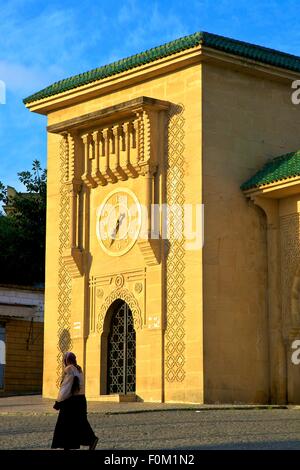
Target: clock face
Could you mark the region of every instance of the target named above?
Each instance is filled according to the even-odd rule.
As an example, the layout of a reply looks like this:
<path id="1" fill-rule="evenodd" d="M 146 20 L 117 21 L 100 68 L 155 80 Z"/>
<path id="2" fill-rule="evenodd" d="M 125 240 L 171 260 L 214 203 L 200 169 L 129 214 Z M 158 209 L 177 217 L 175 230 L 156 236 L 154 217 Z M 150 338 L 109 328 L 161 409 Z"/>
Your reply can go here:
<path id="1" fill-rule="evenodd" d="M 103 202 L 97 210 L 96 225 L 96 232 L 98 240 L 103 250 L 108 254 L 112 256 L 120 256 L 129 251 L 134 244 L 139 234 L 141 226 L 141 206 L 135 194 L 127 188 L 113 190 L 107 195 Z"/>

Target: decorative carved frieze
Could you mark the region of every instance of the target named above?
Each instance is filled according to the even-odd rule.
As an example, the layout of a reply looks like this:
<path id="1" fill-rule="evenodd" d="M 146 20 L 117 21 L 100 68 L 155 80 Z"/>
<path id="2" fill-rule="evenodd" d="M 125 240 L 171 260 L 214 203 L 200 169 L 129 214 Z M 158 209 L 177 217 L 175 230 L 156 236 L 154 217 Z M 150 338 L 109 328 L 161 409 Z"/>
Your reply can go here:
<path id="1" fill-rule="evenodd" d="M 65 180 L 70 181 L 79 177 L 90 189 L 100 185 L 105 185 L 130 178 L 135 178 L 148 172 L 155 173 L 157 166 L 157 141 L 161 124 L 159 117 L 160 113 L 168 110 L 169 106 L 168 102 L 146 97 L 141 97 L 127 102 L 57 124 L 48 127 L 48 131 L 63 134 L 67 137 L 68 143 L 66 165 Z"/>
<path id="2" fill-rule="evenodd" d="M 93 129 L 80 135 L 84 149 L 84 171 L 82 177 L 85 184 L 92 188 L 97 186 L 124 180 L 155 172 L 157 167 L 157 157 L 155 153 L 154 133 L 156 135 L 155 129 L 157 125 L 157 113 L 147 109 L 134 111 L 132 115 L 121 121 L 112 123 L 106 126 Z"/>
<path id="3" fill-rule="evenodd" d="M 106 314 L 110 306 L 115 300 L 120 299 L 126 302 L 132 312 L 135 330 L 140 330 L 143 324 L 140 306 L 134 295 L 130 290 L 123 287 L 124 288 L 118 288 L 112 291 L 105 299 L 101 307 L 97 317 L 97 324 L 96 328 L 97 332 L 101 334 L 103 330 L 104 322 Z"/>
<path id="4" fill-rule="evenodd" d="M 90 332 L 102 332 L 105 315 L 111 303 L 115 300 L 119 298 L 127 302 L 132 311 L 136 328 L 142 328 L 146 321 L 146 314 L 145 310 L 146 302 L 146 269 L 129 270 L 121 273 L 113 273 L 100 276 L 92 276 L 89 283 L 90 289 Z"/>
<path id="5" fill-rule="evenodd" d="M 166 262 L 166 277 L 167 291 L 166 295 L 167 307 L 167 321 L 165 339 L 165 375 L 167 382 L 183 382 L 185 378 L 185 359 L 186 339 L 185 324 L 186 320 L 185 315 L 185 297 L 186 293 L 185 284 L 185 242 L 184 237 L 178 238 L 176 235 L 176 226 L 172 220 L 170 226 L 169 247 Z M 176 204 L 183 207 L 185 200 L 185 193 L 184 152 L 185 128 L 184 107 L 181 105 L 171 107 L 169 114 L 168 137 L 168 157 L 167 180 L 167 202 L 171 205 Z"/>
<path id="6" fill-rule="evenodd" d="M 70 225 L 70 199 L 65 182 L 68 177 L 69 165 L 69 155 L 67 141 L 66 137 L 62 137 L 60 144 L 60 190 L 59 213 L 59 257 L 58 261 L 59 265 L 58 270 L 58 300 L 57 329 L 57 336 L 58 340 L 57 349 L 57 366 L 56 364 L 57 379 L 56 383 L 58 388 L 60 383 L 62 374 L 62 354 L 69 350 L 72 344 L 70 333 L 71 323 L 71 308 L 72 282 L 70 274 L 64 262 L 63 255 L 70 243 L 69 229 Z"/>

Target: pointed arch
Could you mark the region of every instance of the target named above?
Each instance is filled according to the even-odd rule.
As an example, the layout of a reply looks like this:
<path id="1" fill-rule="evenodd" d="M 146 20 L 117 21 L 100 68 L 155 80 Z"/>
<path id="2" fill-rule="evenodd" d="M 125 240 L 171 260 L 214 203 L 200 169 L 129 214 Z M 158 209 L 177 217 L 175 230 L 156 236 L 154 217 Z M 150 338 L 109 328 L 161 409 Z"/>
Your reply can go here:
<path id="1" fill-rule="evenodd" d="M 107 296 L 102 305 L 97 319 L 97 332 L 101 334 L 103 332 L 105 317 L 112 303 L 119 299 L 125 301 L 129 306 L 133 316 L 134 326 L 135 330 L 138 330 L 142 328 L 142 317 L 140 308 L 138 302 L 132 293 L 128 289 L 124 288 L 120 288 L 113 291 Z"/>

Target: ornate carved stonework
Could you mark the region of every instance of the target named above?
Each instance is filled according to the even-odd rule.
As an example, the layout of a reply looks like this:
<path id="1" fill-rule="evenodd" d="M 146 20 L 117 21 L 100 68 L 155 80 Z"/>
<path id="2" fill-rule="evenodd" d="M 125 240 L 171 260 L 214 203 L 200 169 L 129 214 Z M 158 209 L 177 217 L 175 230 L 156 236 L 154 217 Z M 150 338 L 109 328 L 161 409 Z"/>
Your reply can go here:
<path id="1" fill-rule="evenodd" d="M 65 136 L 65 148 L 64 179 L 69 189 L 69 197 L 70 237 L 68 245 L 64 249 L 64 260 L 71 277 L 79 277 L 84 275 L 85 266 L 88 262 L 88 254 L 82 244 L 83 239 L 87 240 L 88 236 L 84 232 L 83 221 L 79 219 L 83 209 L 84 193 L 88 201 L 91 189 L 117 182 L 139 177 L 144 178 L 146 190 L 145 201 L 141 201 L 147 208 L 149 215 L 147 233 L 138 244 L 144 257 L 146 264 L 151 266 L 160 263 L 161 240 L 152 240 L 150 236 L 151 218 L 151 210 L 153 199 L 153 188 L 162 146 L 158 145 L 163 131 L 163 121 L 162 116 L 170 106 L 169 102 L 142 96 L 141 97 L 91 113 L 49 126 L 48 131 Z"/>
<path id="2" fill-rule="evenodd" d="M 292 283 L 291 302 L 291 319 L 292 325 L 299 327 L 300 325 L 300 266 L 298 266 L 298 268 Z"/>
<path id="3" fill-rule="evenodd" d="M 103 330 L 103 327 L 105 316 L 109 307 L 115 300 L 120 299 L 124 300 L 129 306 L 133 316 L 135 330 L 138 330 L 142 328 L 142 317 L 140 308 L 138 303 L 134 296 L 128 289 L 124 288 L 119 288 L 114 290 L 106 297 L 104 302 L 101 307 L 97 320 L 97 332 L 101 334 Z"/>
<path id="4" fill-rule="evenodd" d="M 65 182 L 66 176 L 68 172 L 68 161 L 67 142 L 65 137 L 62 137 L 60 145 L 60 194 L 59 217 L 59 259 L 58 282 L 58 316 L 57 320 L 58 328 L 58 343 L 57 366 L 57 386 L 59 386 L 62 373 L 62 354 L 68 350 L 71 346 L 70 332 L 71 322 L 71 313 L 70 309 L 71 303 L 71 278 L 63 259 L 64 253 L 69 244 L 70 212 L 70 201 L 69 192 Z"/>
<path id="5" fill-rule="evenodd" d="M 108 309 L 112 302 L 119 298 L 127 302 L 132 312 L 136 329 L 140 329 L 145 323 L 145 308 L 146 302 L 145 295 L 146 269 L 139 269 L 135 270 L 130 270 L 126 272 L 108 274 L 101 276 L 93 276 L 90 280 L 90 332 L 102 332 L 104 319 Z M 141 284 L 141 290 L 137 299 L 135 296 L 135 288 L 136 284 Z M 101 296 L 97 295 L 101 288 Z"/>
<path id="6" fill-rule="evenodd" d="M 124 283 L 124 276 L 122 274 L 118 274 L 115 279 L 115 284 L 117 288 L 119 288 L 123 287 Z"/>
<path id="7" fill-rule="evenodd" d="M 152 173 L 156 171 L 157 157 L 154 142 L 156 138 L 159 111 L 168 109 L 169 103 L 157 100 L 149 100 L 140 98 L 135 109 L 129 101 L 129 104 L 123 103 L 123 118 L 116 114 L 111 113 L 111 123 L 95 125 L 88 131 L 79 132 L 82 141 L 84 160 L 84 172 L 81 178 L 88 187 L 93 188 L 98 186 L 138 177 L 141 174 Z"/>
<path id="8" fill-rule="evenodd" d="M 166 340 L 165 344 L 166 354 L 165 374 L 167 382 L 182 382 L 185 377 L 185 316 L 184 312 L 185 306 L 185 289 L 184 285 L 185 277 L 185 263 L 184 259 L 185 253 L 185 242 L 184 237 L 179 239 L 176 235 L 176 226 L 171 218 L 169 225 L 170 230 L 169 235 L 169 248 L 166 261 L 167 303 L 167 323 L 165 336 Z M 169 205 L 176 204 L 182 207 L 185 201 L 184 190 L 185 192 L 184 173 L 184 107 L 181 105 L 170 108 L 169 116 L 168 139 L 167 196 L 167 202 Z"/>
<path id="9" fill-rule="evenodd" d="M 134 289 L 136 293 L 140 294 L 142 292 L 143 288 L 143 286 L 141 282 L 136 282 L 138 283 L 135 283 Z"/>
<path id="10" fill-rule="evenodd" d="M 283 327 L 285 336 L 288 336 L 288 329 L 292 326 L 300 325 L 300 315 L 297 319 L 299 312 L 298 302 L 300 298 L 299 292 L 297 292 L 297 277 L 299 277 L 300 251 L 300 222 L 299 213 L 282 216 L 280 220 L 281 248 L 281 270 L 282 300 Z M 296 304 L 294 300 L 295 296 L 297 299 Z"/>
<path id="11" fill-rule="evenodd" d="M 104 294 L 104 290 L 102 288 L 98 288 L 97 290 L 97 294 L 96 294 L 98 298 L 102 298 Z"/>

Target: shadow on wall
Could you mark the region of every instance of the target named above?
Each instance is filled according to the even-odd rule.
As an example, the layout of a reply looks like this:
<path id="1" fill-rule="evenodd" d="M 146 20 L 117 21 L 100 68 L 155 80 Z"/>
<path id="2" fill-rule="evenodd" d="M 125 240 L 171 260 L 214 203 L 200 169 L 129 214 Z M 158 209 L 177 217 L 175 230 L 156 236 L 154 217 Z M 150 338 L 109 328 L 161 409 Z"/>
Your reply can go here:
<path id="1" fill-rule="evenodd" d="M 61 333 L 59 339 L 59 348 L 61 352 L 62 355 L 62 357 L 65 352 L 69 351 L 69 350 L 71 346 L 71 339 L 70 334 L 68 329 L 64 329 Z"/>
<path id="2" fill-rule="evenodd" d="M 64 353 L 65 353 L 71 349 L 72 344 L 70 335 L 69 330 L 65 328 L 60 334 L 58 344 L 60 352 L 58 355 L 57 360 L 57 382 L 56 380 L 57 387 L 59 387 L 61 380 L 63 372 L 63 357 Z"/>

